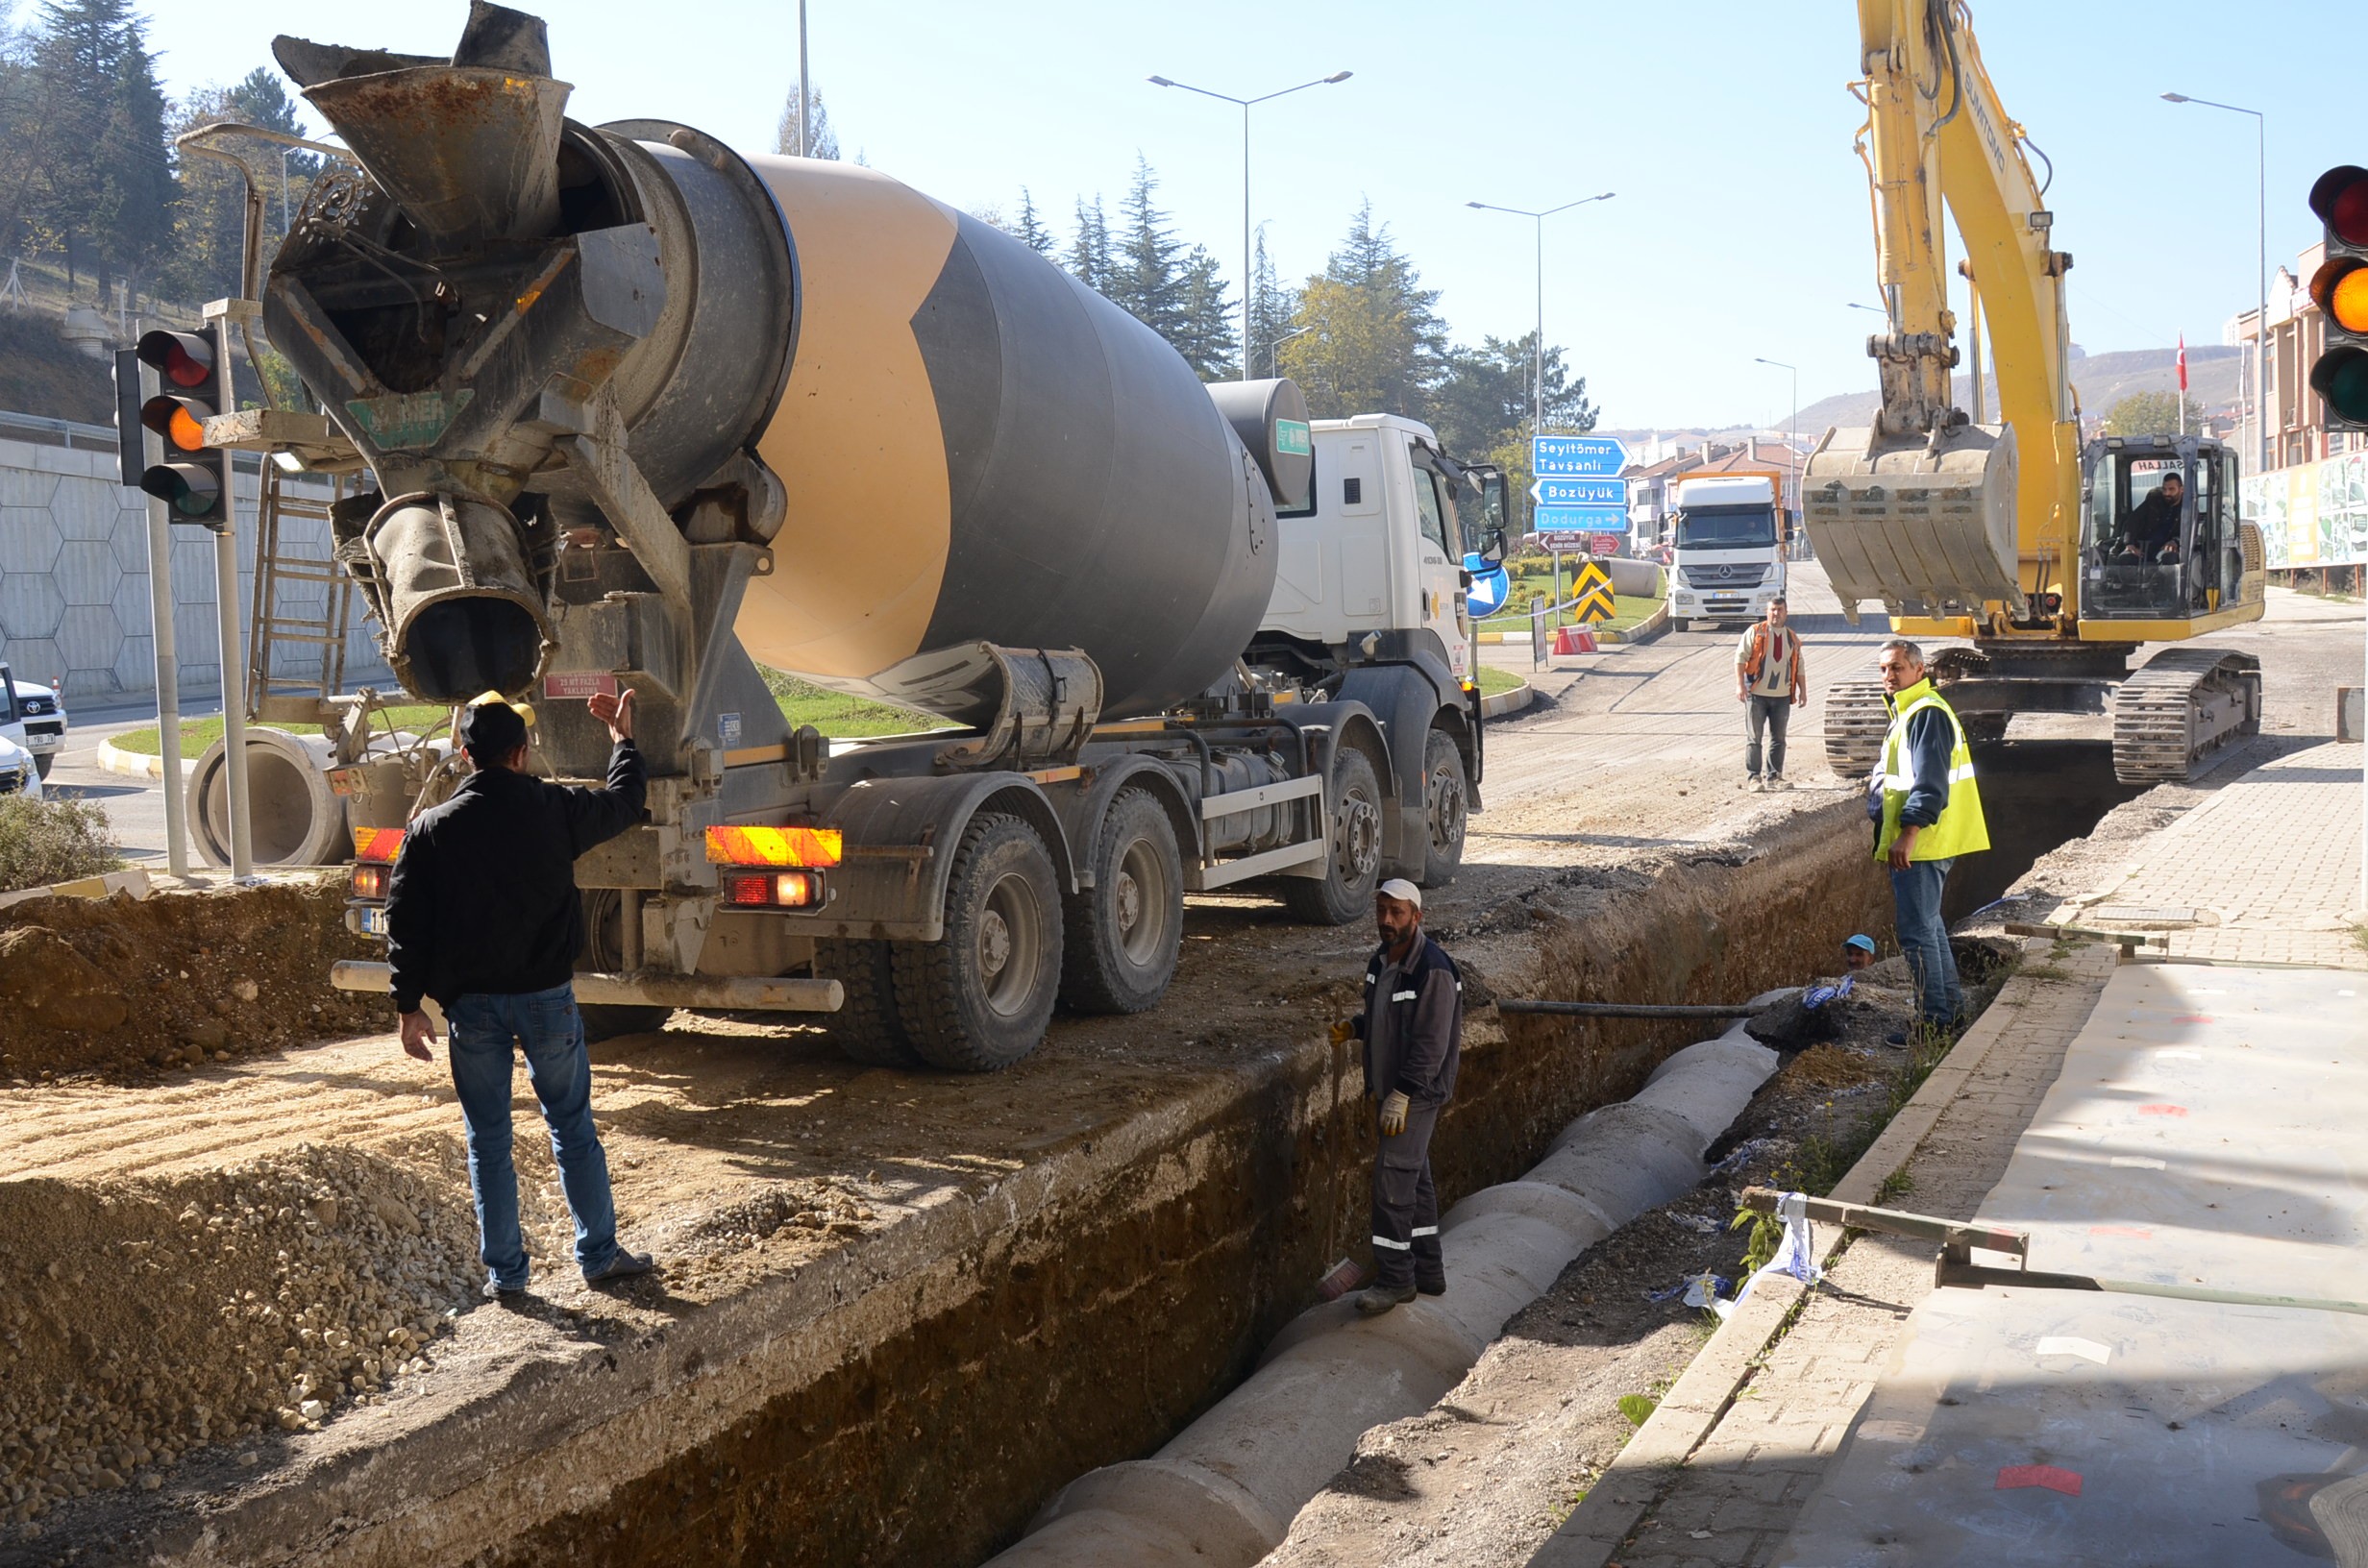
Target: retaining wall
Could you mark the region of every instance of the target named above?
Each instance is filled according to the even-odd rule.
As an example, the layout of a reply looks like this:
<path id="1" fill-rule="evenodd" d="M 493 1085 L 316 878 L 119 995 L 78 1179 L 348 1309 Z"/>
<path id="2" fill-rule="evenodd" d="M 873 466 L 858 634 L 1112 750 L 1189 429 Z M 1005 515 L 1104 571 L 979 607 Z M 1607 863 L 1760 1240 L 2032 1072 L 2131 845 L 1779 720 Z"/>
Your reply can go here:
<path id="1" fill-rule="evenodd" d="M 46 684 L 62 676 L 67 702 L 134 700 L 154 696 L 155 682 L 145 496 L 120 485 L 114 432 L 109 428 L 0 412 L 0 658 L 24 678 Z M 202 527 L 175 527 L 171 566 L 181 693 L 188 698 L 219 698 L 220 680 L 213 534 Z M 233 479 L 240 551 L 241 625 L 252 623 L 259 467 L 234 463 Z M 347 645 L 347 685 L 393 683 L 358 604 Z M 290 519 L 283 529 L 283 553 L 330 558 L 327 524 Z M 293 582 L 282 587 L 282 608 L 318 616 L 327 587 Z M 318 653 L 308 646 L 280 664 L 284 674 Z M 307 481 L 299 493 L 328 497 L 327 482 Z"/>

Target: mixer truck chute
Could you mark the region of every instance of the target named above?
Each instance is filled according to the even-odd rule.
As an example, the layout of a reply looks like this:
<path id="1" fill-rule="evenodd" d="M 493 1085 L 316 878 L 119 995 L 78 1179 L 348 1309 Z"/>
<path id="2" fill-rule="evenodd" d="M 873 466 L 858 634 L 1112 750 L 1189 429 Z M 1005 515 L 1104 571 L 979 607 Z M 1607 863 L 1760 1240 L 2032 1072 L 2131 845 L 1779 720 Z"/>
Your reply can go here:
<path id="1" fill-rule="evenodd" d="M 479 2 L 449 62 L 280 39 L 277 55 L 360 162 L 319 182 L 275 260 L 262 303 L 271 333 L 377 481 L 337 508 L 338 556 L 369 596 L 391 664 L 415 696 L 449 701 L 487 688 L 538 697 L 537 761 L 567 779 L 600 772 L 606 736 L 571 694 L 609 681 L 635 689 L 651 774 L 649 821 L 579 862 L 590 937 L 579 978 L 598 1023 L 634 1023 L 675 1004 L 823 1010 L 849 1053 L 866 1062 L 993 1069 L 1033 1050 L 1055 1004 L 1110 1012 L 1154 1006 L 1173 970 L 1187 891 L 1263 884 L 1304 919 L 1360 919 L 1380 877 L 1451 878 L 1480 779 L 1480 725 L 1456 511 L 1501 504 L 1501 478 L 1456 465 L 1422 426 L 1381 418 L 1315 424 L 1288 380 L 1205 387 L 1154 331 L 1009 236 L 867 168 L 736 153 L 691 128 L 639 119 L 592 129 L 568 120 L 538 19 Z M 781 719 L 756 663 L 933 712 L 958 727 L 835 748 Z M 756 853 L 764 844 L 808 845 L 794 868 Z M 346 965 L 340 984 L 382 984 L 368 966 Z M 356 801 L 357 821 L 382 821 L 387 802 Z"/>

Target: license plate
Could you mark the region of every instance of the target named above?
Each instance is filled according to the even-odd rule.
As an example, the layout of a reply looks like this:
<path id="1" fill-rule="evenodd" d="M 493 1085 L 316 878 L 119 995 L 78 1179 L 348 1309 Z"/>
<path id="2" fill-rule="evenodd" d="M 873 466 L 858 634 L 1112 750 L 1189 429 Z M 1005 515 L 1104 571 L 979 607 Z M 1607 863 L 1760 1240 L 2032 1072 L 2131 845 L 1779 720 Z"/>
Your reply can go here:
<path id="1" fill-rule="evenodd" d="M 382 937 L 388 934 L 387 912 L 384 905 L 358 904 L 349 907 L 351 928 L 359 934 Z"/>

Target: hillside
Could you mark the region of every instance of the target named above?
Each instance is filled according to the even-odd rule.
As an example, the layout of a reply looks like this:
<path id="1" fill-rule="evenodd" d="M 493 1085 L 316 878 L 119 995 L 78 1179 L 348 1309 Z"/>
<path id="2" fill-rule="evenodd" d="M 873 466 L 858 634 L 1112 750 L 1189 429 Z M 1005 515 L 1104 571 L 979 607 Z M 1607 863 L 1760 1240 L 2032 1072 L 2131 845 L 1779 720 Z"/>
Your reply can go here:
<path id="1" fill-rule="evenodd" d="M 90 358 L 72 350 L 59 334 L 56 317 L 27 312 L 0 314 L 0 409 L 91 424 L 111 425 L 114 419 L 111 366 L 108 360 Z"/>
<path id="2" fill-rule="evenodd" d="M 2098 417 L 2123 397 L 2143 392 L 2168 393 L 2176 389 L 2175 350 L 2143 350 L 2085 355 L 2076 350 L 2071 376 L 2083 413 Z M 2190 398 L 2208 410 L 2229 407 L 2239 400 L 2240 349 L 2216 346 L 2188 348 Z M 1879 392 L 1871 390 L 1830 397 L 1801 408 L 1797 429 L 1813 436 L 1833 426 L 1859 427 L 1869 424 L 1879 404 Z M 1956 377 L 1956 397 L 1961 407 L 1970 400 L 1970 376 Z M 1995 419 L 1996 383 L 1994 376 L 1986 378 L 1986 411 Z"/>

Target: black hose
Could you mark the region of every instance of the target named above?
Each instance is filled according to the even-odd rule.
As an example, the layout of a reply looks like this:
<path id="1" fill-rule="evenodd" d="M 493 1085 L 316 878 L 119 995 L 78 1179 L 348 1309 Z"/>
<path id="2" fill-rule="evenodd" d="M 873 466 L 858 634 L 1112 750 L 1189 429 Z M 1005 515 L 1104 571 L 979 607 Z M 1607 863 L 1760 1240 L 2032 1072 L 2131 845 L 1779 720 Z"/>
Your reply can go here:
<path id="1" fill-rule="evenodd" d="M 2040 185 L 2038 194 L 2043 200 L 2053 180 L 2053 168 L 2052 161 L 2027 135 L 2020 136 L 2020 143 L 2039 158 L 2046 170 L 2046 176 Z"/>
<path id="2" fill-rule="evenodd" d="M 1754 1010 L 1748 1005 L 1639 1004 L 1605 1002 L 1568 1002 L 1545 1000 L 1500 999 L 1497 1004 L 1500 1013 L 1630 1018 L 1727 1018 L 1750 1016 Z"/>

